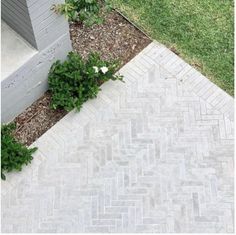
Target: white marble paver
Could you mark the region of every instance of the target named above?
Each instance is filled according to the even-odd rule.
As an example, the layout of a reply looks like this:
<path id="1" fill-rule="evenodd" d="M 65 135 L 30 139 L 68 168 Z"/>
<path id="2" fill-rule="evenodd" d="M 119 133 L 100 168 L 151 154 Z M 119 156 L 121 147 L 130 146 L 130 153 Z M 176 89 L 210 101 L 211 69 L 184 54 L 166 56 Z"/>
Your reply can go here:
<path id="1" fill-rule="evenodd" d="M 33 144 L 39 148 L 31 165 L 25 167 L 21 173 L 7 174 L 7 182 L 2 182 L 2 232 L 190 232 L 233 232 L 233 133 L 234 123 L 233 98 L 228 95 L 202 75 L 169 50 L 160 44 L 153 42 L 119 71 L 125 78 L 125 83 L 117 81 L 104 84 L 98 98 L 87 102 L 79 113 L 71 112 L 60 121 Z"/>

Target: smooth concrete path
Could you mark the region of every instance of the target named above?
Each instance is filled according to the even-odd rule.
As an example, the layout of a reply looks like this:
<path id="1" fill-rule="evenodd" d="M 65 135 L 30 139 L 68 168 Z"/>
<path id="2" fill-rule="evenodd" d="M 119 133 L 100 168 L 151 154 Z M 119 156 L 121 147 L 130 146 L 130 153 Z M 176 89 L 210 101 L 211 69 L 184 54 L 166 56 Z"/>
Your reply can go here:
<path id="1" fill-rule="evenodd" d="M 233 156 L 234 100 L 223 91 L 169 50 L 160 44 L 153 42 L 119 71 L 124 77 L 125 83 L 117 81 L 104 84 L 98 98 L 87 102 L 79 113 L 72 111 L 33 144 L 40 149 L 34 156 L 33 162 L 20 173 L 7 174 L 7 182 L 2 182 L 2 232 L 148 232 L 202 232 L 206 233 L 219 232 L 233 232 L 233 167 L 234 163 Z"/>

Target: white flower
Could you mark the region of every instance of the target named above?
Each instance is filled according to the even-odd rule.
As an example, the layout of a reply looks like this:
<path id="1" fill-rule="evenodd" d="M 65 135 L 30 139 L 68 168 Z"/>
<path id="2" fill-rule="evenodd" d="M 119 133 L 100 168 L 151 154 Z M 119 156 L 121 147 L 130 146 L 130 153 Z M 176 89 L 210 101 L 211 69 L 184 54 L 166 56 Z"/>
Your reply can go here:
<path id="1" fill-rule="evenodd" d="M 99 72 L 99 68 L 97 66 L 93 66 L 93 68 L 95 71 L 95 73 L 98 73 Z"/>
<path id="2" fill-rule="evenodd" d="M 104 73 L 108 72 L 108 68 L 104 66 L 100 68 L 103 74 L 106 74 Z"/>

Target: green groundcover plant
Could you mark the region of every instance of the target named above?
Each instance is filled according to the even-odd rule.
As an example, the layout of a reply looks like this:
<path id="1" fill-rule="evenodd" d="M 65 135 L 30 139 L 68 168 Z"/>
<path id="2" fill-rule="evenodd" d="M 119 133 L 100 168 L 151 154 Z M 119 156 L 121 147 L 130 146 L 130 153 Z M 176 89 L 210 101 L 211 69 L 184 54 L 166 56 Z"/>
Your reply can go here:
<path id="1" fill-rule="evenodd" d="M 26 147 L 22 144 L 16 141 L 12 134 L 15 128 L 15 124 L 11 122 L 11 124 L 1 126 L 1 177 L 4 181 L 6 179 L 5 172 L 10 172 L 16 170 L 16 171 L 20 171 L 22 170 L 22 166 L 25 165 L 29 164 L 32 160 L 33 159 L 32 154 L 37 150 L 36 146 L 35 148 L 28 148 Z"/>
<path id="2" fill-rule="evenodd" d="M 119 75 L 114 75 L 119 65 L 118 61 L 106 61 L 101 59 L 99 53 L 92 53 L 89 55 L 87 60 L 82 59 L 82 58 L 78 53 L 74 52 L 68 52 L 67 60 L 63 62 L 57 61 L 53 64 L 50 70 L 48 79 L 49 87 L 49 91 L 52 93 L 51 106 L 54 109 L 61 108 L 67 110 L 65 111 L 70 111 L 76 107 L 79 111 L 81 108 L 83 103 L 90 99 L 92 99 L 96 97 L 100 89 L 100 85 L 105 82 L 109 80 L 122 80 L 123 77 Z"/>
<path id="3" fill-rule="evenodd" d="M 94 24 L 98 24 L 102 23 L 104 19 L 102 18 L 100 12 L 101 12 L 101 8 L 103 5 L 105 9 L 109 10 L 112 8 L 111 7 L 107 0 L 100 1 L 96 0 L 65 0 L 65 4 L 61 4 L 53 5 L 53 8 L 56 13 L 63 14 L 69 21 L 78 22 L 83 22 L 86 26 L 90 26 Z"/>

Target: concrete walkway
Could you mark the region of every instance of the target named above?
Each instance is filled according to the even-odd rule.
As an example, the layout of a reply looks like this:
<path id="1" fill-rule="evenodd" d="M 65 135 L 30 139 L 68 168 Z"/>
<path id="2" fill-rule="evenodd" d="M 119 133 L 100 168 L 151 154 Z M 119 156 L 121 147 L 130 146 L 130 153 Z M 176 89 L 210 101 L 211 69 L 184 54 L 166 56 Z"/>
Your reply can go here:
<path id="1" fill-rule="evenodd" d="M 153 42 L 119 71 L 125 76 L 125 83 L 117 81 L 104 84 L 98 98 L 86 103 L 80 113 L 71 112 L 32 145 L 39 147 L 31 165 L 25 167 L 21 173 L 7 174 L 7 182 L 2 182 L 2 232 L 206 232 L 233 232 L 233 104 L 235 100 L 165 47 Z"/>

